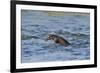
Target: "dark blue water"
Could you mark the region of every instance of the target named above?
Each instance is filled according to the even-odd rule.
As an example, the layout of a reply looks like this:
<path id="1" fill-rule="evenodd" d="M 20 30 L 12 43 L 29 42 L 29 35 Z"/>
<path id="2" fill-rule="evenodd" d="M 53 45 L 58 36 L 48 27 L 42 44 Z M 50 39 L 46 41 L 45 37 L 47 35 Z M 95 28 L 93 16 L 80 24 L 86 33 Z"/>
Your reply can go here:
<path id="1" fill-rule="evenodd" d="M 60 61 L 77 60 L 86 60 L 90 59 L 90 15 L 85 13 L 74 13 L 60 12 L 38 11 L 26 10 L 22 10 L 21 13 L 21 32 L 22 30 L 21 39 L 21 47 L 22 45 L 21 52 L 21 61 L 22 63 L 35 62 L 41 62 L 56 61 Z M 52 41 L 45 41 L 45 40 L 49 34 L 56 34 L 63 37 L 72 44 L 67 47 L 64 47 L 64 46 L 57 44 Z"/>

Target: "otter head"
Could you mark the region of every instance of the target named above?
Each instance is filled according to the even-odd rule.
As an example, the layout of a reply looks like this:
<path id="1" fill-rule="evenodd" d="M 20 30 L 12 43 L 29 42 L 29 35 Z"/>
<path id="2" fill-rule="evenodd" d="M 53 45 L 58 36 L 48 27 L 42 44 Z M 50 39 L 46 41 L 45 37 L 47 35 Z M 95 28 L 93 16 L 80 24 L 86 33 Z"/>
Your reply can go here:
<path id="1" fill-rule="evenodd" d="M 56 40 L 56 39 L 55 35 L 50 34 L 50 36 L 49 34 L 46 40 Z"/>
<path id="2" fill-rule="evenodd" d="M 52 40 L 56 43 L 60 44 L 64 46 L 67 46 L 71 44 L 68 42 L 68 41 L 61 37 L 56 35 L 51 34 L 49 35 L 48 36 L 46 40 Z"/>

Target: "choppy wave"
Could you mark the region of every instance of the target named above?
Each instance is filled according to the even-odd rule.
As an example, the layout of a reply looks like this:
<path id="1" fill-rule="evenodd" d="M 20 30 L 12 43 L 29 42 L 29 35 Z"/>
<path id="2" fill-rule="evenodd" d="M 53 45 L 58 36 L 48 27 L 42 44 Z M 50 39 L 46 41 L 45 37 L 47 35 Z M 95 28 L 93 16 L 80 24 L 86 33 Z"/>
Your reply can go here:
<path id="1" fill-rule="evenodd" d="M 21 59 L 22 63 L 31 62 L 37 62 L 54 61 L 59 61 L 76 60 L 83 60 L 90 59 L 90 36 L 89 19 L 89 15 L 74 15 L 68 16 L 70 15 L 62 16 L 49 16 L 45 14 L 47 12 L 37 11 L 27 11 L 27 10 L 22 12 L 22 23 L 21 28 L 22 32 L 21 37 L 21 42 L 22 52 Z M 45 41 L 45 40 L 49 34 L 53 33 L 51 34 L 56 34 L 60 36 L 61 36 L 71 43 L 72 44 L 67 47 L 65 47 L 55 43 L 52 41 Z"/>

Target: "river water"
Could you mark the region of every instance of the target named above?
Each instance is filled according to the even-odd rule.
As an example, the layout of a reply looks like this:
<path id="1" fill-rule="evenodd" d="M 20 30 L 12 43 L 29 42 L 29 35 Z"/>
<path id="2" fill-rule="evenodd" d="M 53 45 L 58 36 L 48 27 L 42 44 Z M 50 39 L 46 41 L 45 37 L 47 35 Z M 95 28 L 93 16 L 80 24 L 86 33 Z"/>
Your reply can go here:
<path id="1" fill-rule="evenodd" d="M 46 11 L 28 10 L 21 10 L 21 62 L 24 63 L 39 62 L 43 62 L 60 61 L 78 60 L 86 60 L 90 59 L 90 15 L 87 13 L 83 13 L 65 12 L 60 12 Z M 66 47 L 59 44 L 54 43 L 54 41 L 48 40 L 50 41 L 45 41 L 45 40 L 49 34 L 55 34 L 61 36 L 67 40 L 67 41 L 71 43 L 72 44 Z"/>

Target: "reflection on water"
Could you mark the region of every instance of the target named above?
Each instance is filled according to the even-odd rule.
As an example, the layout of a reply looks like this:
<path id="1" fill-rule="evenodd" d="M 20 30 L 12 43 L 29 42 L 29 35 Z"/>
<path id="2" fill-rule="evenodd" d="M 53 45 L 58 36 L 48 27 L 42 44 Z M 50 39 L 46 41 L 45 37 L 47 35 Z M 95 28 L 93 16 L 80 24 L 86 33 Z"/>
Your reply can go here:
<path id="1" fill-rule="evenodd" d="M 41 11 L 23 10 L 21 12 L 21 33 L 22 31 L 21 38 L 22 44 L 21 42 L 22 49 L 21 47 L 22 52 L 21 57 L 21 61 L 22 63 L 33 62 L 37 62 L 54 61 L 59 61 L 76 60 L 85 60 L 90 59 L 90 19 L 89 14 L 81 13 L 76 13 L 58 12 Z M 59 35 L 63 37 L 71 43 L 72 44 L 67 47 L 65 47 L 55 43 L 52 41 L 45 41 L 46 37 L 47 39 L 48 34 L 52 34 L 50 33 Z"/>

